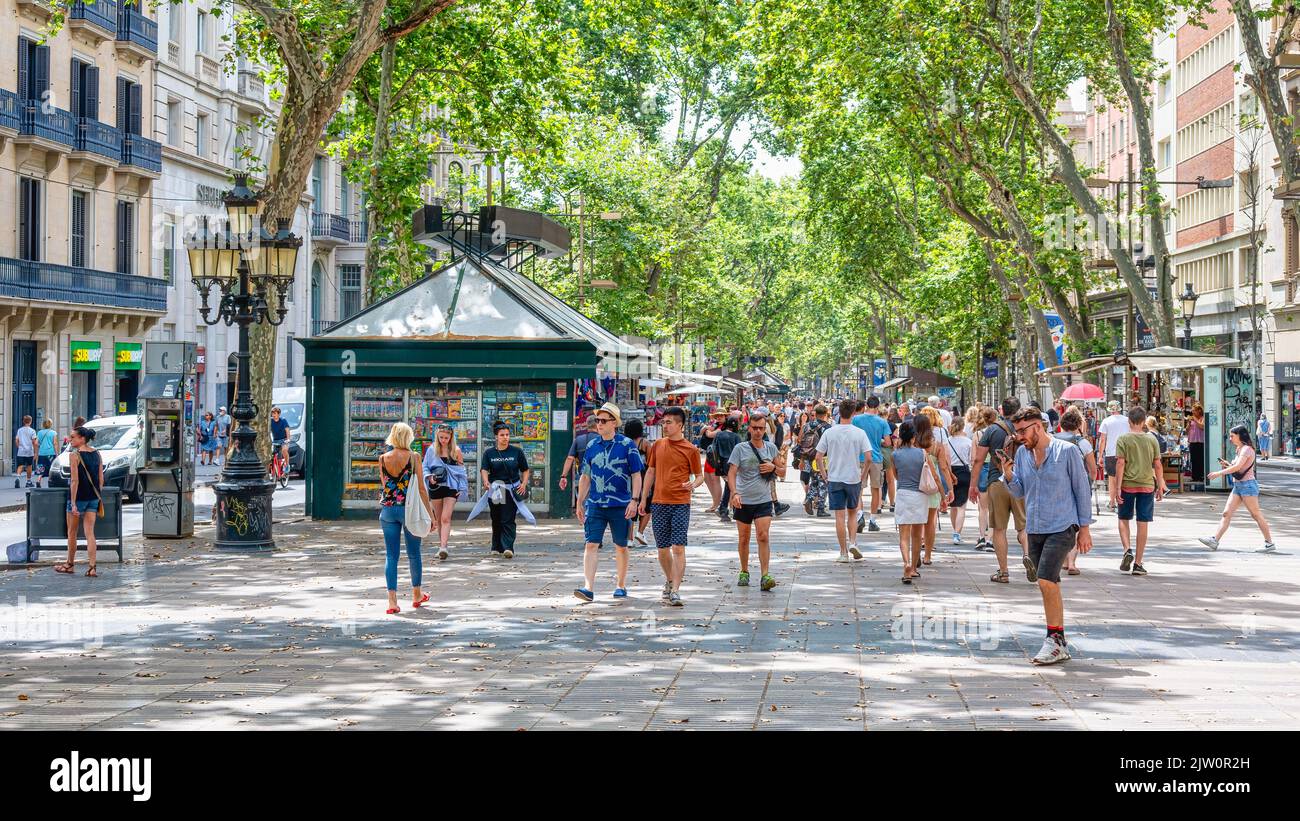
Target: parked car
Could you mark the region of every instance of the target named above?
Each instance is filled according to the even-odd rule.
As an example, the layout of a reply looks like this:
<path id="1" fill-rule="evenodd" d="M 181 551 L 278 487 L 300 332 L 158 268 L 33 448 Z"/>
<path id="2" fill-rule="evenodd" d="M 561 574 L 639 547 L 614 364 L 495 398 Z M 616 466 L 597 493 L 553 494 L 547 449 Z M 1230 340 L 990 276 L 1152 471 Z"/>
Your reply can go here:
<path id="1" fill-rule="evenodd" d="M 281 418 L 288 423 L 290 429 L 289 444 L 290 475 L 301 477 L 305 476 L 306 451 L 305 446 L 305 426 L 307 419 L 305 387 L 282 387 L 273 389 L 273 406 L 281 408 Z"/>
<path id="2" fill-rule="evenodd" d="M 139 445 L 139 418 L 136 414 L 93 419 L 87 422 L 85 426 L 96 432 L 92 444 L 100 453 L 103 461 L 105 486 L 119 487 L 124 497 L 131 502 L 140 501 L 137 477 L 130 469 Z M 50 470 L 49 483 L 50 487 L 68 487 L 70 483 L 70 452 L 66 449 L 55 458 Z"/>

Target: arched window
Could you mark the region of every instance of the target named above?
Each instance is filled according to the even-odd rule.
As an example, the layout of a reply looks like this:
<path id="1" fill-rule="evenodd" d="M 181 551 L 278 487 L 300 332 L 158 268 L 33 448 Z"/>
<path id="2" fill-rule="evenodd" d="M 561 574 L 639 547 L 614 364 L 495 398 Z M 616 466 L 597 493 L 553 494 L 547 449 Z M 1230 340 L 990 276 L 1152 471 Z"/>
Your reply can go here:
<path id="1" fill-rule="evenodd" d="M 320 261 L 316 260 L 312 265 L 310 287 L 310 315 L 312 335 L 320 333 L 327 324 L 322 318 L 322 304 L 321 306 L 323 271 Z"/>

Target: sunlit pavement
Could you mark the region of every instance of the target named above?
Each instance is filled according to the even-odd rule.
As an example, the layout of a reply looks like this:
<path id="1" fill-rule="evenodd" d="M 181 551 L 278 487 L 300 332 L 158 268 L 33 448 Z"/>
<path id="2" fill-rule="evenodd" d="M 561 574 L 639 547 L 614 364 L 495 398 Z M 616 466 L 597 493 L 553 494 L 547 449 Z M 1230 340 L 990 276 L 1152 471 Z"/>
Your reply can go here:
<path id="1" fill-rule="evenodd" d="M 583 605 L 571 596 L 581 580 L 580 531 L 574 520 L 523 524 L 514 561 L 487 557 L 487 524 L 456 522 L 449 561 L 437 561 L 435 540 L 423 550 L 429 606 L 412 611 L 406 557 L 400 571 L 401 615 L 384 615 L 382 540 L 376 522 L 314 523 L 301 519 L 301 508 L 277 509 L 276 553 L 246 557 L 213 552 L 207 525 L 191 540 L 137 542 L 121 566 L 105 555 L 98 579 L 55 574 L 49 567 L 0 573 L 0 730 L 21 728 L 690 729 L 818 728 L 823 729 L 976 728 L 1204 729 L 1300 727 L 1300 535 L 1290 499 L 1266 499 L 1280 551 L 1266 556 L 1252 522 L 1240 517 L 1217 553 L 1194 542 L 1217 518 L 1224 495 L 1173 498 L 1158 505 L 1145 578 L 1121 574 L 1114 516 L 1105 512 L 1095 530 L 1099 548 L 1079 562 L 1084 574 L 1064 580 L 1072 662 L 1046 669 L 1028 664 L 1043 638 L 1038 588 L 1026 582 L 1013 545 L 1011 585 L 992 584 L 993 556 L 973 551 L 975 516 L 968 516 L 965 547 L 954 547 L 945 523 L 934 562 L 915 585 L 905 587 L 890 515 L 882 516 L 883 533 L 861 535 L 867 557 L 851 565 L 837 564 L 831 520 L 810 520 L 797 505 L 773 526 L 775 591 L 760 592 L 755 549 L 752 587 L 736 587 L 735 530 L 703 512 L 707 495 L 697 492 L 683 609 L 659 601 L 662 579 L 653 547 L 633 551 L 628 600 L 612 600 L 613 551 L 604 548 L 596 603 Z M 783 499 L 798 501 L 797 483 L 782 484 Z"/>

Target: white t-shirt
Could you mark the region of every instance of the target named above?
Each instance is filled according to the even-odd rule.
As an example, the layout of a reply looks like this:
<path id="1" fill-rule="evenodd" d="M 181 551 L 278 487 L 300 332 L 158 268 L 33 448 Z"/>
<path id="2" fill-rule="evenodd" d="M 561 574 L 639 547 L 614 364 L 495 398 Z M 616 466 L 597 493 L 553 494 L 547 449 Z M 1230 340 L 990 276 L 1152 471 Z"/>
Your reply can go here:
<path id="1" fill-rule="evenodd" d="M 22 457 L 31 457 L 35 455 L 34 445 L 36 440 L 36 433 L 34 429 L 25 425 L 16 431 L 16 436 L 18 444 L 17 456 Z"/>
<path id="2" fill-rule="evenodd" d="M 1105 457 L 1114 457 L 1117 453 L 1117 443 L 1120 436 L 1129 432 L 1129 421 L 1126 415 L 1120 414 L 1115 414 L 1107 417 L 1101 424 L 1099 430 L 1099 436 L 1104 434 L 1106 438 Z"/>
<path id="3" fill-rule="evenodd" d="M 1086 462 L 1086 457 L 1094 452 L 1094 446 L 1087 438 L 1080 433 L 1076 432 L 1065 432 L 1063 431 L 1053 436 L 1076 445 L 1080 448 L 1081 454 Z M 1077 443 L 1068 438 L 1066 438 L 1078 433 L 1078 439 Z"/>
<path id="4" fill-rule="evenodd" d="M 862 459 L 872 454 L 872 448 L 868 436 L 863 430 L 852 424 L 836 424 L 823 433 L 817 445 L 817 453 L 827 455 L 827 476 L 829 481 L 853 484 L 861 481 L 862 471 Z"/>
<path id="5" fill-rule="evenodd" d="M 958 436 L 950 436 L 946 442 L 950 464 L 955 469 L 963 466 L 970 467 L 971 461 L 972 440 L 964 433 Z"/>
<path id="6" fill-rule="evenodd" d="M 942 420 L 945 430 L 950 427 L 953 419 L 951 411 L 941 408 L 937 408 Z"/>

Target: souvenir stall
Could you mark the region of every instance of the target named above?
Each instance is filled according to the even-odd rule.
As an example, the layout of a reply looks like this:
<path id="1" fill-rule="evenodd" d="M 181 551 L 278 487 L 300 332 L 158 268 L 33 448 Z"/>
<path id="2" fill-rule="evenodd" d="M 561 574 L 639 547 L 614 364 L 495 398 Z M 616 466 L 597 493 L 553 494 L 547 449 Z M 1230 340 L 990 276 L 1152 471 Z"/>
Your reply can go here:
<path id="1" fill-rule="evenodd" d="M 297 340 L 305 350 L 308 404 L 314 424 L 308 432 L 307 514 L 319 519 L 375 517 L 381 491 L 378 459 L 393 422 L 406 421 L 415 431 L 417 451 L 428 447 L 439 424 L 450 424 L 469 467 L 470 491 L 456 506 L 467 511 L 479 497 L 478 466 L 484 449 L 493 445 L 492 425 L 498 418 L 512 427 L 512 442 L 524 450 L 532 467 L 527 501 L 539 515 L 562 516 L 569 514 L 570 495 L 558 489 L 559 470 L 573 438 L 572 402 L 574 381 L 595 380 L 598 351 L 619 344 L 611 334 L 534 283 L 488 258 L 468 256 L 449 264 L 319 336 Z"/>

